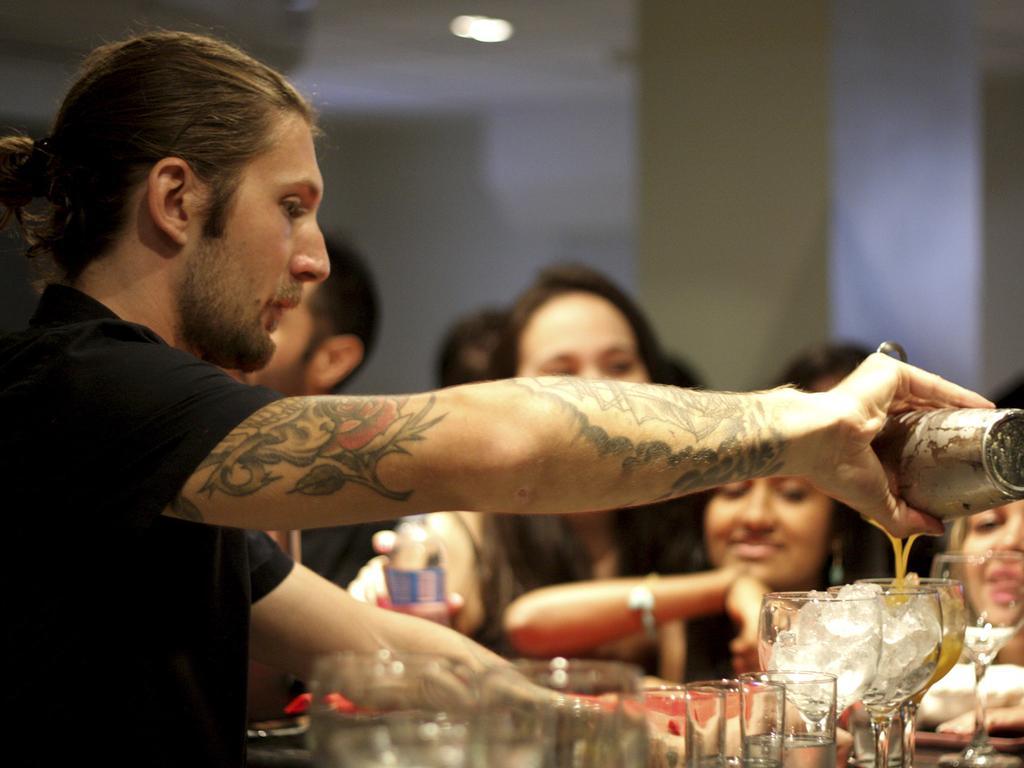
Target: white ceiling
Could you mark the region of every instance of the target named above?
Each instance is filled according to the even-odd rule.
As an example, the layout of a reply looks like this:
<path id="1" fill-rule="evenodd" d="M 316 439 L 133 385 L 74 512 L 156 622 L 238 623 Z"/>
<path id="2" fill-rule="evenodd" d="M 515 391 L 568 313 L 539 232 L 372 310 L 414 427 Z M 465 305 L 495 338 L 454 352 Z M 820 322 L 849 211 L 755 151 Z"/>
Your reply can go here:
<path id="1" fill-rule="evenodd" d="M 631 0 L 87 0 L 0 0 L 0 75 L 5 85 L 2 111 L 17 115 L 49 117 L 79 57 L 94 45 L 155 24 L 169 27 L 213 29 L 287 71 L 324 111 L 439 110 L 474 110 L 584 101 L 628 103 L 632 93 L 631 60 L 633 13 Z M 1024 71 L 1024 3 L 1019 0 L 978 0 L 980 55 L 987 69 Z M 451 17 L 468 12 L 505 17 L 515 24 L 516 35 L 506 43 L 484 44 L 454 37 L 447 30 Z"/>
<path id="2" fill-rule="evenodd" d="M 382 106 L 404 108 L 489 108 L 512 104 L 593 100 L 629 100 L 631 91 L 631 73 L 627 62 L 632 42 L 632 3 L 628 0 L 436 0 L 421 2 L 398 0 L 322 2 L 315 11 L 307 56 L 293 77 L 329 104 L 337 106 Z M 510 19 L 517 32 L 507 43 L 487 44 L 455 37 L 447 30 L 451 18 L 468 11 Z"/>
<path id="3" fill-rule="evenodd" d="M 51 113 L 52 105 L 33 102 L 54 87 L 61 92 L 77 60 L 94 45 L 149 26 L 211 29 L 284 70 L 326 111 L 476 109 L 583 101 L 628 101 L 631 96 L 631 74 L 628 62 L 632 36 L 632 1 L 626 0 L 309 0 L 0 0 L 0 75 L 28 69 L 20 78 L 4 77 L 6 111 Z M 514 23 L 517 33 L 504 44 L 485 44 L 452 36 L 447 28 L 452 17 L 467 12 L 506 17 Z"/>

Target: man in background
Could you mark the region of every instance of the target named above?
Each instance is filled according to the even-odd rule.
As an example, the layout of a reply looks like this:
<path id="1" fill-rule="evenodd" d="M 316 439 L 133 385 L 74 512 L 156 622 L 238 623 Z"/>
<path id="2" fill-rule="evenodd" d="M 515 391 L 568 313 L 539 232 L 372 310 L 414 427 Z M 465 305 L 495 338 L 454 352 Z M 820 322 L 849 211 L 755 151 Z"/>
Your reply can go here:
<path id="1" fill-rule="evenodd" d="M 239 376 L 248 383 L 266 386 L 288 396 L 313 396 L 339 393 L 370 356 L 377 336 L 378 298 L 374 280 L 363 259 L 350 243 L 338 237 L 326 237 L 325 242 L 331 268 L 328 278 L 320 284 L 305 284 L 303 301 L 294 310 L 285 314 L 272 336 L 277 347 L 269 363 L 260 370 Z M 361 566 L 375 554 L 372 545 L 373 533 L 393 526 L 388 520 L 302 531 L 274 531 L 269 534 L 290 556 L 343 588 L 353 579 Z M 249 676 L 249 721 L 260 724 L 283 717 L 283 708 L 295 692 L 294 679 L 284 672 L 251 660 Z M 250 749 L 250 765 L 258 762 L 258 751 Z M 248 532 L 249 536 L 264 536 L 262 532 Z"/>
<path id="2" fill-rule="evenodd" d="M 339 394 L 371 354 L 378 334 L 378 296 L 374 280 L 364 260 L 349 242 L 337 237 L 327 237 L 326 245 L 331 267 L 330 276 L 321 284 L 306 284 L 303 301 L 293 311 L 286 313 L 272 336 L 277 348 L 266 367 L 243 376 L 245 382 L 266 386 L 290 397 Z M 392 527 L 389 521 L 368 523 L 302 531 L 299 548 L 299 532 L 292 532 L 292 542 L 288 541 L 288 532 L 280 532 L 274 538 L 309 568 L 345 588 L 364 563 L 374 555 L 371 540 L 374 532 Z"/>

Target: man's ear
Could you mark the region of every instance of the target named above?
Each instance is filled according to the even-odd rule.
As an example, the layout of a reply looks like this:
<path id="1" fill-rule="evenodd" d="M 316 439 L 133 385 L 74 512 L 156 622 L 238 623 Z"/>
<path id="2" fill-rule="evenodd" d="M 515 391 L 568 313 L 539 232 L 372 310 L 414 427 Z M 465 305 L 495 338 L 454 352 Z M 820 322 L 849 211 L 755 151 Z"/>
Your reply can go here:
<path id="1" fill-rule="evenodd" d="M 188 163 L 181 158 L 167 157 L 154 164 L 147 177 L 146 196 L 146 207 L 155 229 L 179 246 L 185 245 L 188 239 L 190 228 L 195 222 L 200 209 L 201 197 L 201 185 Z"/>
<path id="2" fill-rule="evenodd" d="M 305 380 L 307 394 L 328 394 L 342 381 L 362 362 L 366 349 L 360 338 L 352 334 L 341 334 L 328 337 L 317 346 L 306 365 Z"/>

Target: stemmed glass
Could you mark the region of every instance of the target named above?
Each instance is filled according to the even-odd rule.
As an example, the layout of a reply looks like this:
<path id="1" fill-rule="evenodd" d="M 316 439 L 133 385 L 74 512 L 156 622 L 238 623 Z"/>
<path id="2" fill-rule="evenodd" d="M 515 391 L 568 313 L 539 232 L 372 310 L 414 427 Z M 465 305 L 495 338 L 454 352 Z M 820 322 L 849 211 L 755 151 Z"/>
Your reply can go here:
<path id="1" fill-rule="evenodd" d="M 767 593 L 762 599 L 759 627 L 759 658 L 762 669 L 773 671 L 802 671 L 825 672 L 835 675 L 837 680 L 836 707 L 838 713 L 861 698 L 876 674 L 882 639 L 882 605 L 875 594 L 845 595 L 831 595 L 823 591 Z"/>
<path id="2" fill-rule="evenodd" d="M 900 719 L 902 723 L 902 763 L 905 768 L 912 768 L 915 758 L 916 724 L 918 707 L 928 689 L 946 675 L 955 665 L 962 652 L 966 617 L 963 586 L 961 582 L 945 578 L 921 578 L 915 576 L 911 586 L 935 587 L 939 595 L 942 623 L 942 641 L 938 663 L 932 676 L 919 693 L 911 697 L 900 709 Z M 858 579 L 856 583 L 870 583 L 886 586 L 894 585 L 893 578 Z"/>
<path id="3" fill-rule="evenodd" d="M 874 585 L 860 584 L 848 589 L 877 589 L 882 607 L 883 642 L 876 673 L 862 697 L 865 707 L 869 714 L 875 743 L 875 768 L 888 768 L 888 736 L 894 716 L 902 705 L 923 690 L 937 668 L 942 640 L 942 617 L 939 593 L 934 587 L 881 587 Z"/>
<path id="4" fill-rule="evenodd" d="M 989 666 L 1002 648 L 1024 624 L 1024 554 L 1015 551 L 999 552 L 974 553 L 958 552 L 936 555 L 932 565 L 932 577 L 956 579 L 963 583 L 966 612 L 966 628 L 964 638 L 964 650 L 975 666 L 975 730 L 970 743 L 961 753 L 941 756 L 939 764 L 945 768 L 1014 768 L 1021 765 L 1021 760 L 1014 756 L 998 753 L 989 741 L 986 724 L 986 700 L 980 684 Z"/>

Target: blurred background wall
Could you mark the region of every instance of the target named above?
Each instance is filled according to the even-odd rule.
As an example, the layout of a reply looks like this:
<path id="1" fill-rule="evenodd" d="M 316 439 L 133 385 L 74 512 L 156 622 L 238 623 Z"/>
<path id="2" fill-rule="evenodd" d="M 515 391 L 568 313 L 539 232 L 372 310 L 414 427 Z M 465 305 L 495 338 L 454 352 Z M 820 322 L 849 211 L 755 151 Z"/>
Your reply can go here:
<path id="1" fill-rule="evenodd" d="M 1024 282 L 1024 6 L 1014 0 L 791 0 L 769 4 L 737 0 L 431 0 L 92 0 L 0 0 L 0 126 L 42 136 L 81 55 L 95 44 L 154 26 L 214 31 L 287 72 L 321 109 L 326 135 L 319 148 L 327 189 L 321 220 L 325 230 L 346 234 L 366 256 L 380 284 L 383 302 L 382 344 L 352 385 L 354 391 L 402 392 L 430 387 L 437 343 L 450 321 L 478 306 L 506 302 L 545 264 L 574 259 L 602 269 L 640 296 L 669 349 L 691 362 L 713 387 L 740 389 L 764 385 L 797 349 L 833 337 L 875 345 L 886 337 L 904 342 L 914 361 L 991 394 L 1024 370 L 1024 348 L 1017 286 Z M 23 325 L 33 304 L 19 242 L 0 237 L 0 329 Z M 509 19 L 516 35 L 497 45 L 459 39 L 447 32 L 450 18 L 469 11 Z"/>

